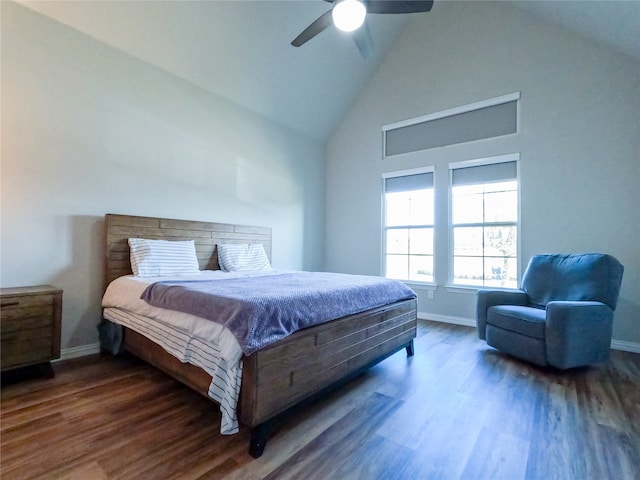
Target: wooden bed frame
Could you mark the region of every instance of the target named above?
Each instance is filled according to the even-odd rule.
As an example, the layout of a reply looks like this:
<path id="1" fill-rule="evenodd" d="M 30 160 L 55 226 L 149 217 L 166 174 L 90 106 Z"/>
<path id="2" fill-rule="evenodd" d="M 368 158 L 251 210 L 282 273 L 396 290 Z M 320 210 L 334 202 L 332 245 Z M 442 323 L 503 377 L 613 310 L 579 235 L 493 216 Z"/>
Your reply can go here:
<path id="1" fill-rule="evenodd" d="M 243 370 L 238 412 L 239 422 L 253 429 L 249 453 L 256 458 L 261 455 L 265 447 L 270 421 L 294 405 L 319 395 L 363 371 L 399 350 L 406 348 L 408 356 L 413 355 L 413 340 L 416 335 L 416 300 L 406 300 L 301 330 L 268 347 L 243 358 Z M 106 238 L 105 287 L 115 278 L 131 273 L 128 242 L 129 237 L 177 240 L 195 240 L 200 269 L 219 270 L 216 247 L 217 243 L 262 243 L 271 259 L 271 228 L 194 221 L 107 214 L 105 218 Z M 211 377 L 200 368 L 181 362 L 156 344 L 132 330 L 124 328 L 123 347 L 140 358 L 157 367 L 208 398 Z"/>

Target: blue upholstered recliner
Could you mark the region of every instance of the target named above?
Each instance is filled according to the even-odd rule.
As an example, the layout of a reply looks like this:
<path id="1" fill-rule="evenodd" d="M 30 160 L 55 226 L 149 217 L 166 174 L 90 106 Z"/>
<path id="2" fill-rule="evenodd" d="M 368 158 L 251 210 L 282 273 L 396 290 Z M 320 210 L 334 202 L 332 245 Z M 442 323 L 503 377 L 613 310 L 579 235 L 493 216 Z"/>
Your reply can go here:
<path id="1" fill-rule="evenodd" d="M 495 348 L 514 356 L 541 366 L 551 365 L 561 370 L 606 361 L 609 355 L 614 311 L 616 307 L 624 268 L 614 257 L 604 254 L 576 254 L 572 255 L 537 255 L 532 257 L 522 279 L 520 290 L 479 290 L 477 296 L 477 326 L 479 337 Z"/>

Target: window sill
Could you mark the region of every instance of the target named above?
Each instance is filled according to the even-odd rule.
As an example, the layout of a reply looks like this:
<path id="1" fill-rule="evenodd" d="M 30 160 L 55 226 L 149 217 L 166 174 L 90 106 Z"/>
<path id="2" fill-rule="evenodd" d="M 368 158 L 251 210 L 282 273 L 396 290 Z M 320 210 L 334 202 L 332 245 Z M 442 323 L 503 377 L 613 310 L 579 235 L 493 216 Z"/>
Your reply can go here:
<path id="1" fill-rule="evenodd" d="M 487 290 L 510 291 L 518 291 L 518 288 L 495 287 L 489 286 L 476 286 L 454 285 L 446 285 L 446 290 L 451 293 L 476 294 L 478 290 Z"/>
<path id="2" fill-rule="evenodd" d="M 424 283 L 412 281 L 403 281 L 406 285 L 413 289 L 417 290 L 436 291 L 438 287 L 438 285 L 434 283 Z"/>
<path id="3" fill-rule="evenodd" d="M 471 294 L 475 295 L 479 289 L 483 287 L 474 286 L 454 285 L 446 285 L 447 292 L 454 293 Z"/>

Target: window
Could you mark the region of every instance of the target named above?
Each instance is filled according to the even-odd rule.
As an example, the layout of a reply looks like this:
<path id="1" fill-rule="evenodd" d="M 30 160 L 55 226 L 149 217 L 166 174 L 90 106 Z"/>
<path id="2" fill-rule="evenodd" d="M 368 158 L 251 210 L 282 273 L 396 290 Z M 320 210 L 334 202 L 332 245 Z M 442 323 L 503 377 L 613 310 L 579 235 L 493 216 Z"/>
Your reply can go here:
<path id="1" fill-rule="evenodd" d="M 434 283 L 434 188 L 433 167 L 424 168 L 384 174 L 383 179 L 384 204 L 383 209 L 383 255 L 384 275 L 389 278 L 408 281 Z"/>
<path id="2" fill-rule="evenodd" d="M 516 288 L 518 281 L 518 221 L 519 215 L 518 196 L 518 177 L 517 172 L 519 155 L 515 154 L 450 164 L 451 198 L 452 284 L 457 285 L 466 285 Z"/>

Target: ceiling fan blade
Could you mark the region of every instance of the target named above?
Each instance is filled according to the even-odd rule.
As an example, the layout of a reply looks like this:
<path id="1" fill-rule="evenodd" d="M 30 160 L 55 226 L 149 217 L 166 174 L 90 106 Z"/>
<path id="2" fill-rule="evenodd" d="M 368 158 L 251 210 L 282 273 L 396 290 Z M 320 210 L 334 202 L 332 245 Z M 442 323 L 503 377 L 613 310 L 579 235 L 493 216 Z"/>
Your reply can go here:
<path id="1" fill-rule="evenodd" d="M 333 24 L 331 12 L 331 9 L 317 19 L 311 24 L 290 43 L 295 47 L 299 47 L 320 33 Z"/>
<path id="2" fill-rule="evenodd" d="M 429 12 L 432 8 L 433 4 L 433 0 L 365 0 L 364 2 L 368 13 L 383 14 L 399 14 L 414 13 Z"/>
<path id="3" fill-rule="evenodd" d="M 359 29 L 351 33 L 359 51 L 361 55 L 365 60 L 369 60 L 373 55 L 374 46 L 370 30 L 366 21 Z"/>

